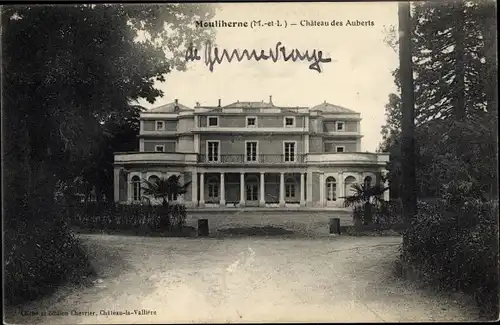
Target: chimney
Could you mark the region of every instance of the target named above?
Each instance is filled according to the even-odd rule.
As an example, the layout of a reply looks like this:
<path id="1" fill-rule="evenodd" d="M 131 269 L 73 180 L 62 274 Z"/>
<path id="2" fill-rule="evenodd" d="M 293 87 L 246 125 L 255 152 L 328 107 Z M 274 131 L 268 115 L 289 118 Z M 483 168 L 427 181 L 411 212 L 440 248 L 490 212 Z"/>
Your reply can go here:
<path id="1" fill-rule="evenodd" d="M 273 104 L 272 99 L 272 95 L 270 95 L 269 98 L 269 103 L 272 104 Z"/>
<path id="2" fill-rule="evenodd" d="M 179 111 L 178 100 L 179 99 L 175 99 L 174 112 L 178 112 Z"/>
<path id="3" fill-rule="evenodd" d="M 200 107 L 200 102 L 196 102 L 196 107 Z"/>
<path id="4" fill-rule="evenodd" d="M 221 100 L 219 97 L 218 102 L 218 107 L 221 107 Z"/>

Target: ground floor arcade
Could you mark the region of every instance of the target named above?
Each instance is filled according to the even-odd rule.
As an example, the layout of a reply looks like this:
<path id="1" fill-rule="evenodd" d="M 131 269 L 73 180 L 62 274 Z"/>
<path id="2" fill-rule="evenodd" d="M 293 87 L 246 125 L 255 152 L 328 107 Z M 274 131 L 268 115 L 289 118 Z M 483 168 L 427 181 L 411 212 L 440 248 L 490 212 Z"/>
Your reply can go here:
<path id="1" fill-rule="evenodd" d="M 125 203 L 137 203 L 146 200 L 154 203 L 158 202 L 144 196 L 141 185 L 145 179 L 152 180 L 156 178 L 167 178 L 173 175 L 180 176 L 181 183 L 191 182 L 187 193 L 174 199 L 179 203 L 183 203 L 192 208 L 213 207 L 327 207 L 338 208 L 343 207 L 343 197 L 352 193 L 351 186 L 356 183 L 367 183 L 374 184 L 381 181 L 381 171 L 355 170 L 351 169 L 337 170 L 322 170 L 315 168 L 308 168 L 284 171 L 277 169 L 261 170 L 221 169 L 198 168 L 194 167 L 189 170 L 156 168 L 130 170 L 126 171 L 115 169 L 115 201 Z M 384 196 L 387 200 L 389 194 L 387 190 Z"/>

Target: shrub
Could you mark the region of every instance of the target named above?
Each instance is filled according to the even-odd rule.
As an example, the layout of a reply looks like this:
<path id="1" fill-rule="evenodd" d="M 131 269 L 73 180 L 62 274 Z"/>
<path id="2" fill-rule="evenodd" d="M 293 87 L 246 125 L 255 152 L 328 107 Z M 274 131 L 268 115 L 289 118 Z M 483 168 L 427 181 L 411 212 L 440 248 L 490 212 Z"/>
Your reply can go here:
<path id="1" fill-rule="evenodd" d="M 399 225 L 403 222 L 402 218 L 402 214 L 401 203 L 398 201 L 381 201 L 379 205 L 377 205 L 374 211 L 374 223 L 382 225 L 389 227 L 389 228 L 395 225 Z"/>
<path id="2" fill-rule="evenodd" d="M 61 207 L 69 222 L 73 226 L 85 229 L 112 230 L 130 230 L 167 231 L 172 228 L 177 229 L 184 227 L 187 214 L 185 206 L 177 204 L 160 205 L 140 204 L 132 204 L 128 205 L 111 203 L 99 203 L 93 202 Z"/>
<path id="3" fill-rule="evenodd" d="M 373 219 L 373 223 L 379 228 L 384 229 L 388 229 L 402 224 L 401 203 L 398 201 L 379 201 L 376 205 L 372 206 L 371 213 Z M 353 220 L 358 222 L 360 224 L 371 224 L 370 220 L 366 218 L 365 213 L 365 207 L 360 205 L 353 207 Z"/>
<path id="4" fill-rule="evenodd" d="M 5 247 L 4 254 L 4 276 L 5 286 L 4 297 L 8 305 L 22 303 L 37 298 L 52 291 L 56 286 L 64 281 L 70 280 L 79 282 L 86 276 L 93 275 L 94 271 L 88 262 L 87 256 L 82 249 L 78 240 L 74 237 L 64 221 L 59 216 L 53 218 L 39 219 L 29 223 L 18 222 L 15 227 L 4 228 L 4 240 Z"/>
<path id="5" fill-rule="evenodd" d="M 403 251 L 406 261 L 427 273 L 443 287 L 457 290 L 461 290 L 471 293 L 477 298 L 477 302 L 481 305 L 496 309 L 498 308 L 498 226 L 497 222 L 498 206 L 497 202 L 484 202 L 467 194 L 467 187 L 451 185 L 441 199 L 435 202 L 419 202 L 417 215 L 412 222 L 407 232 L 408 244 Z M 466 199 L 457 200 L 461 196 Z"/>

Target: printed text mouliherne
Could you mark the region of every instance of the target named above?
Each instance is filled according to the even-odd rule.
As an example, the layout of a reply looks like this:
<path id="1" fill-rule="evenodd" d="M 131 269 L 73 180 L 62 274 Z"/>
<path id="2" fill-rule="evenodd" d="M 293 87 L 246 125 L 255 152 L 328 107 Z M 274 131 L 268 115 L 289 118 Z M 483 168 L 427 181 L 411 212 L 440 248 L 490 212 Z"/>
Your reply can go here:
<path id="1" fill-rule="evenodd" d="M 244 59 L 257 61 L 264 60 L 272 60 L 274 63 L 281 59 L 286 62 L 291 60 L 292 62 L 301 61 L 305 61 L 310 62 L 309 69 L 314 70 L 321 74 L 321 63 L 328 63 L 333 62 L 331 58 L 323 57 L 323 51 L 315 49 L 311 51 L 309 50 L 302 52 L 298 49 L 287 50 L 285 46 L 280 42 L 277 42 L 275 48 L 269 48 L 269 50 L 260 50 L 260 54 L 257 54 L 258 50 L 253 49 L 251 50 L 245 49 L 241 51 L 237 49 L 228 50 L 224 48 L 221 52 L 217 47 L 212 47 L 211 42 L 206 42 L 204 49 L 204 60 L 206 67 L 207 65 L 212 73 L 215 65 L 216 64 L 221 64 L 225 60 L 230 63 L 234 60 L 240 62 Z M 187 49 L 185 57 L 186 61 L 195 61 L 203 59 L 199 55 L 199 50 L 191 44 Z"/>

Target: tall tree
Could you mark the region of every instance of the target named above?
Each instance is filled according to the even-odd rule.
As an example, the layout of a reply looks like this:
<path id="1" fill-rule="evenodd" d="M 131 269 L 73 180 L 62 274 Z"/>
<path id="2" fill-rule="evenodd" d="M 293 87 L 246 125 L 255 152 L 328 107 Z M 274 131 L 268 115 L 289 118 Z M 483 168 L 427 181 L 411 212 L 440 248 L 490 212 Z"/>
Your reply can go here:
<path id="1" fill-rule="evenodd" d="M 150 5 L 113 5 L 27 6 L 15 6 L 3 7 L 2 14 L 4 89 L 5 134 L 8 134 L 4 154 L 6 170 L 11 171 L 7 185 L 24 184 L 29 200 L 42 200 L 28 205 L 45 206 L 52 195 L 58 175 L 64 173 L 69 163 L 78 161 L 93 149 L 102 130 L 102 122 L 125 112 L 130 103 L 142 97 L 152 102 L 163 93 L 154 87 L 154 81 L 163 81 L 166 75 L 174 69 L 185 69 L 181 53 L 191 42 L 196 44 L 211 36 L 206 30 L 196 28 L 193 21 L 213 17 L 213 7 L 194 4 Z M 19 171 L 19 160 L 29 165 Z M 144 35 L 143 40 L 137 39 L 140 34 Z"/>
<path id="2" fill-rule="evenodd" d="M 22 248 L 28 253 L 46 257 L 63 256 L 64 247 L 59 237 L 61 226 L 56 221 L 58 214 L 54 209 L 54 194 L 59 180 L 75 178 L 82 171 L 78 168 L 86 162 L 102 141 L 106 123 L 118 116 L 132 112 L 133 102 L 143 97 L 151 103 L 163 93 L 155 87 L 155 82 L 164 81 L 167 74 L 175 69 L 185 70 L 184 50 L 191 43 L 196 45 L 214 35 L 210 30 L 196 27 L 195 20 L 209 20 L 214 14 L 214 5 L 188 4 L 145 5 L 99 4 L 80 4 L 76 5 L 25 5 L 5 6 L 1 7 L 3 90 L 3 124 L 4 210 L 4 229 L 10 229 L 5 234 L 6 256 L 21 256 L 14 250 Z M 30 270 L 23 269 L 37 260 L 32 258 L 18 262 L 19 268 L 5 270 L 12 281 L 14 274 L 25 276 L 17 282 L 33 285 L 42 281 Z M 52 275 L 61 270 L 49 265 Z M 55 251 L 43 250 L 54 245 Z"/>
<path id="3" fill-rule="evenodd" d="M 402 183 L 403 217 L 408 227 L 416 212 L 416 191 L 415 168 L 415 146 L 414 123 L 415 115 L 414 110 L 413 75 L 412 63 L 411 30 L 410 2 L 399 2 L 399 6 L 400 54 L 400 74 L 401 78 L 402 110 L 401 128 L 402 144 L 401 150 L 402 158 Z M 404 236 L 404 244 L 407 244 L 408 236 Z"/>
<path id="4" fill-rule="evenodd" d="M 415 116 L 417 147 L 416 164 L 420 195 L 438 195 L 440 185 L 446 184 L 446 180 L 458 178 L 464 181 L 473 181 L 496 189 L 492 185 L 496 177 L 496 172 L 492 169 L 496 161 L 496 128 L 497 105 L 495 101 L 496 91 L 491 90 L 495 73 L 496 61 L 492 48 L 496 48 L 494 33 L 489 25 L 496 20 L 493 2 L 454 1 L 443 3 L 426 2 L 415 3 L 412 21 L 412 34 L 415 101 Z M 399 141 L 398 131 L 400 127 L 399 121 L 401 113 L 396 95 L 391 95 L 386 110 L 387 122 L 382 131 L 384 139 L 380 149 L 386 151 L 398 153 Z M 391 168 L 396 169 L 390 174 L 391 179 L 397 177 L 398 154 L 392 157 Z M 394 72 L 396 86 L 400 89 L 400 69 Z M 394 40 L 389 39 L 389 45 L 393 46 Z"/>

